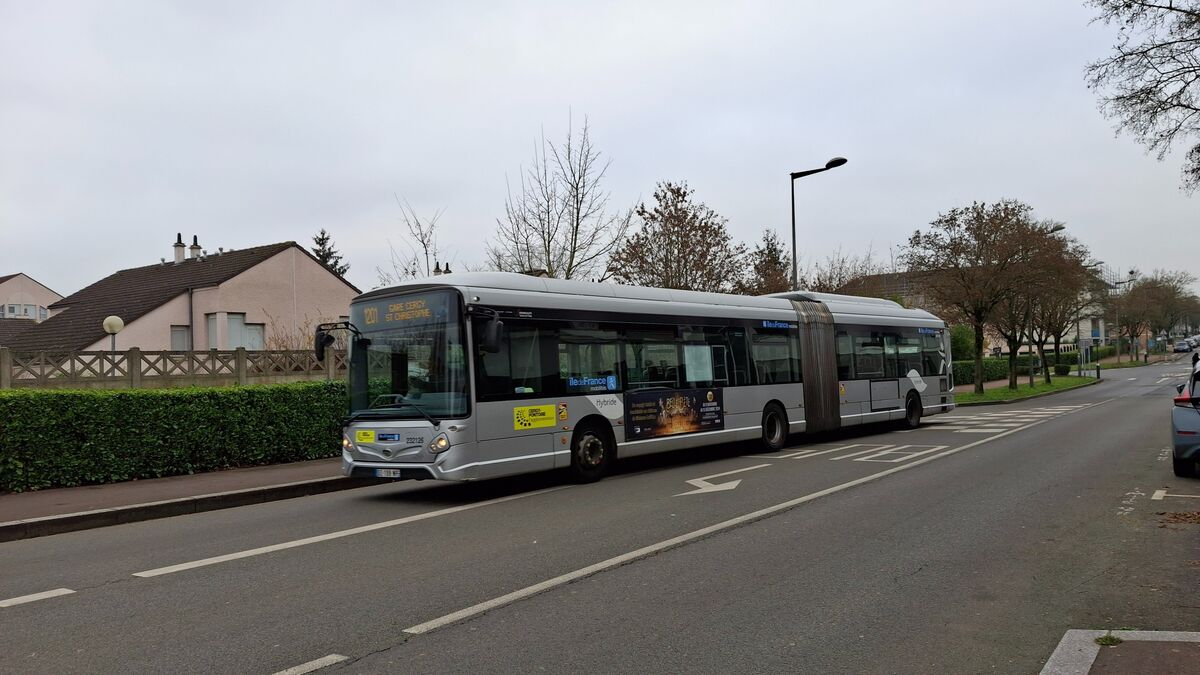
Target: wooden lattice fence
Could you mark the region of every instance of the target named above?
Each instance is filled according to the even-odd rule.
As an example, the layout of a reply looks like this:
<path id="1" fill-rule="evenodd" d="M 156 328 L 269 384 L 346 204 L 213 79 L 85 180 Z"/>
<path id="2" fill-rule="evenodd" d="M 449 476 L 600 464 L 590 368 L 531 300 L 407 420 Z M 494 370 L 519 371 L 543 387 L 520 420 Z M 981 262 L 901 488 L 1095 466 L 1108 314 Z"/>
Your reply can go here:
<path id="1" fill-rule="evenodd" d="M 194 351 L 145 351 L 135 348 L 120 352 L 94 351 L 64 352 L 45 351 L 19 352 L 0 347 L 0 389 L 21 388 L 155 388 L 185 386 L 210 386 L 336 379 L 345 377 L 347 362 L 345 350 L 328 349 L 324 360 L 318 360 L 312 350 L 276 350 L 250 351 L 246 349 Z"/>

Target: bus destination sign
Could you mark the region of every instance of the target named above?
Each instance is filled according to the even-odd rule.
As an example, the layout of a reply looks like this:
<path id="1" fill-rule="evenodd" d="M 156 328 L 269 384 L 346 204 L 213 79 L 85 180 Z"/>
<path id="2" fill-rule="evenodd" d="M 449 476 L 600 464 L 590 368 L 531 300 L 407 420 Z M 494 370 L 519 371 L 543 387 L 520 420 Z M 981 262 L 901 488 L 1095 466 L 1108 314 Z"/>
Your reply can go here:
<path id="1" fill-rule="evenodd" d="M 446 298 L 435 294 L 434 296 L 410 296 L 402 298 L 386 299 L 362 306 L 363 324 L 367 326 L 384 325 L 398 325 L 429 322 L 438 318 L 434 315 L 445 306 Z"/>

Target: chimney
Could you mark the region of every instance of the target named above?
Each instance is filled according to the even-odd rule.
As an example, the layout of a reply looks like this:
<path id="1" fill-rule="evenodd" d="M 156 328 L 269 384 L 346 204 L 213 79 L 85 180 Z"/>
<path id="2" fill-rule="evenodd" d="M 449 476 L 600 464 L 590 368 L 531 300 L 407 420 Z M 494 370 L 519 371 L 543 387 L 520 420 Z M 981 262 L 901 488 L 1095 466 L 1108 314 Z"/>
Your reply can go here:
<path id="1" fill-rule="evenodd" d="M 182 241 L 182 237 L 181 233 L 177 233 L 177 241 L 173 244 L 174 256 L 175 265 L 183 262 L 185 258 L 185 245 Z"/>
<path id="2" fill-rule="evenodd" d="M 194 235 L 192 244 L 189 248 L 190 256 L 191 259 L 195 259 L 200 257 L 201 252 L 201 248 L 198 242 L 198 237 Z"/>

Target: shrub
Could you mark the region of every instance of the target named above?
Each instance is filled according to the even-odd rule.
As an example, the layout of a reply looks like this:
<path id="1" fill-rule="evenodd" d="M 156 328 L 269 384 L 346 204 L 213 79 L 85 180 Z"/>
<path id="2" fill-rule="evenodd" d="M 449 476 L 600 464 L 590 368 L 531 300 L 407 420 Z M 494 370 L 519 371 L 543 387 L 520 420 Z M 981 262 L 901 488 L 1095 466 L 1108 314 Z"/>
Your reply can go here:
<path id="1" fill-rule="evenodd" d="M 960 325 L 953 325 L 950 329 L 951 353 L 951 358 L 956 358 L 960 360 L 965 360 L 973 358 L 975 349 L 974 340 L 975 334 L 973 328 L 969 325 Z"/>
<path id="2" fill-rule="evenodd" d="M 335 456 L 340 452 L 340 421 L 346 411 L 346 388 L 344 382 L 309 382 L 294 384 L 150 390 L 17 390 L 0 393 L 0 490 L 15 491 L 168 476 L 242 466 L 288 462 Z"/>
<path id="3" fill-rule="evenodd" d="M 1006 358 L 984 358 L 983 365 L 984 381 L 1008 378 L 1008 363 Z M 955 387 L 974 384 L 974 360 L 954 361 L 952 365 L 953 369 Z"/>
<path id="4" fill-rule="evenodd" d="M 1071 369 L 1071 365 L 1061 363 L 1054 366 L 1054 371 L 1057 376 L 1065 376 L 1070 375 Z"/>

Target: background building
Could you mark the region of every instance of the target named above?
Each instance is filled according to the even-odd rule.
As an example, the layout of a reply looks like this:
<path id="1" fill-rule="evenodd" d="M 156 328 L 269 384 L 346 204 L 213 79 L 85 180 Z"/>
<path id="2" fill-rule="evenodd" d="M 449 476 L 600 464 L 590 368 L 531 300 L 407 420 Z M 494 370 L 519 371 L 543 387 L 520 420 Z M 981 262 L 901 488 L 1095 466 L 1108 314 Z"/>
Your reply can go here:
<path id="1" fill-rule="evenodd" d="M 237 250 L 219 250 L 215 253 L 203 251 L 195 238 L 188 248 L 177 235 L 172 258 L 149 266 L 121 270 L 49 305 L 49 318 L 15 335 L 4 345 L 16 351 L 110 350 L 110 339 L 101 325 L 105 317 L 116 314 L 126 325 L 116 338 L 116 350 L 137 347 L 145 351 L 227 349 L 299 349 L 311 344 L 312 329 L 317 323 L 346 317 L 350 301 L 360 291 L 316 260 L 309 252 L 293 241 Z"/>

